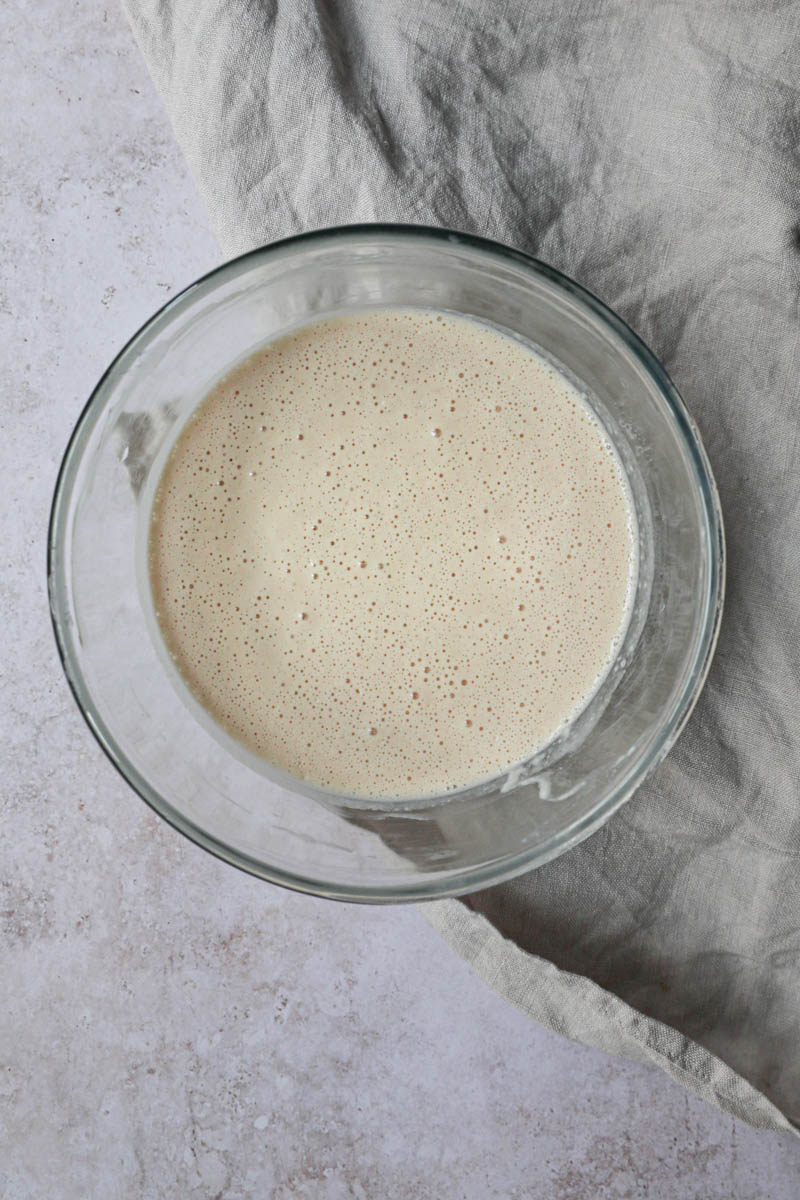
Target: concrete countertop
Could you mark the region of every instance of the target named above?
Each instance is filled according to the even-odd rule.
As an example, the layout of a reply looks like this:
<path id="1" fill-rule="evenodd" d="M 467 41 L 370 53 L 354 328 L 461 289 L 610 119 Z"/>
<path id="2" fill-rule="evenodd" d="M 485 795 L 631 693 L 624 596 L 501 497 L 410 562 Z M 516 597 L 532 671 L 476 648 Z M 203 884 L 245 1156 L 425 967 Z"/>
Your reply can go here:
<path id="1" fill-rule="evenodd" d="M 414 908 L 365 908 L 327 903 L 281 891 L 225 867 L 158 820 L 115 773 L 85 728 L 63 680 L 50 628 L 44 584 L 45 534 L 54 475 L 71 429 L 97 378 L 115 351 L 153 310 L 221 257 L 123 15 L 114 3 L 9 0 L 0 8 L 3 214 L 0 274 L 3 520 L 2 822 L 0 838 L 0 1194 L 5 1200 L 168 1197 L 387 1198 L 406 1200 L 645 1197 L 667 1200 L 791 1200 L 798 1195 L 800 1141 L 756 1132 L 690 1097 L 657 1072 L 573 1045 L 536 1026 L 487 990 L 441 942 Z"/>

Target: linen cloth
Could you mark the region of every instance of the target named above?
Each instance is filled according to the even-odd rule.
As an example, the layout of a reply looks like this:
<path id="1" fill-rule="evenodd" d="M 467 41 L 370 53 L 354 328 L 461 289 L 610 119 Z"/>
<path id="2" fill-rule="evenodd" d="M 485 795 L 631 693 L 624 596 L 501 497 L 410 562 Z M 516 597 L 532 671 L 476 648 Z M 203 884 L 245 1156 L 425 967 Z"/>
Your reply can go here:
<path id="1" fill-rule="evenodd" d="M 762 1128 L 784 1129 L 800 1124 L 800 266 L 800 45 L 796 6 L 762 0 L 711 0 L 703 4 L 624 0 L 126 0 L 128 15 L 227 255 L 318 225 L 376 220 L 440 224 L 490 236 L 535 254 L 583 282 L 623 315 L 663 360 L 700 425 L 721 492 L 729 550 L 728 596 L 718 652 L 700 704 L 676 748 L 631 801 L 588 841 L 537 872 L 469 898 L 425 906 L 425 914 L 446 940 L 500 993 L 551 1029 L 604 1050 L 657 1064 L 695 1093 Z"/>

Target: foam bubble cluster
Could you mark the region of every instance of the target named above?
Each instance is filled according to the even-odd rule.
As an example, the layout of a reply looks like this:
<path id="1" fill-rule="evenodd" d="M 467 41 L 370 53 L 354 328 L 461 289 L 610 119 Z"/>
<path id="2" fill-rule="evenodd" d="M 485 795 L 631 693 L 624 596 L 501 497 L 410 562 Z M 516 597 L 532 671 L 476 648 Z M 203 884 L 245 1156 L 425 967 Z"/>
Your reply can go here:
<path id="1" fill-rule="evenodd" d="M 612 659 L 627 619 L 634 566 L 630 495 L 619 461 L 593 411 L 563 376 L 526 346 L 478 322 L 420 310 L 379 310 L 310 325 L 258 351 L 217 385 L 191 417 L 168 459 L 155 501 L 150 534 L 150 575 L 156 610 L 166 644 L 192 693 L 222 726 L 253 751 L 285 770 L 318 785 L 354 795 L 404 796 L 446 791 L 499 773 L 530 755 L 585 703 Z"/>

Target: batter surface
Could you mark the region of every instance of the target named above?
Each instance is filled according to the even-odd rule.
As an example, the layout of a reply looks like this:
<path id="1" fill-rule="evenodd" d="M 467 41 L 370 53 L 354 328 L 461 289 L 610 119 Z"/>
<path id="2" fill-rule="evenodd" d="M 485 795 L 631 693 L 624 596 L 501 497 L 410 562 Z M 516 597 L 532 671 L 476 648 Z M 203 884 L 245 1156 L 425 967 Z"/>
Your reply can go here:
<path id="1" fill-rule="evenodd" d="M 187 422 L 167 461 L 153 507 L 148 564 L 156 613 L 167 648 L 193 695 L 229 733 L 274 765 L 323 787 L 360 796 L 405 796 L 447 791 L 495 775 L 530 755 L 582 707 L 607 669 L 626 625 L 635 570 L 630 493 L 617 457 L 589 406 L 558 371 L 521 343 L 477 322 L 424 310 L 378 310 L 313 324 L 262 348 L 217 385 Z"/>

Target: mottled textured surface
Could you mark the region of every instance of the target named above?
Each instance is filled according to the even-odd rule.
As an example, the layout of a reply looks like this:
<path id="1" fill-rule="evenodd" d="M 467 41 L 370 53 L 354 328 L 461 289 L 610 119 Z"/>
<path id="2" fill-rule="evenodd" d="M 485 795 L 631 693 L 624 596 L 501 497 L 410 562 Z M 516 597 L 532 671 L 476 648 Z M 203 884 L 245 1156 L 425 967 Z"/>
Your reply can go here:
<path id="1" fill-rule="evenodd" d="M 218 251 L 134 44 L 115 6 L 18 2 L 0 7 L 3 220 L 0 265 L 0 396 L 5 503 L 2 507 L 2 822 L 0 826 L 0 1194 L 4 1200 L 181 1197 L 347 1198 L 568 1200 L 651 1196 L 671 1200 L 794 1200 L 800 1168 L 800 1146 L 789 1137 L 757 1133 L 695 1101 L 656 1072 L 574 1046 L 541 1029 L 487 990 L 412 909 L 365 909 L 327 904 L 269 888 L 212 860 L 155 818 L 110 768 L 77 714 L 57 664 L 44 595 L 44 531 L 58 459 L 84 400 L 110 356 L 162 300 L 217 261 Z"/>

